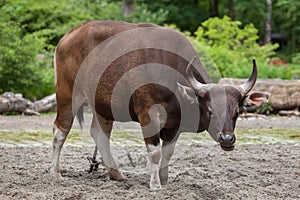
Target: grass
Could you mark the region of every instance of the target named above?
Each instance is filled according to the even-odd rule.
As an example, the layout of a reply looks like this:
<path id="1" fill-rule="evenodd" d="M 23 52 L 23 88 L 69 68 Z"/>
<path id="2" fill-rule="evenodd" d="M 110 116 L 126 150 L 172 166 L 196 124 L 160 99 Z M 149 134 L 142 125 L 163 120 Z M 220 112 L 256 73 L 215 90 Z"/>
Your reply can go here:
<path id="1" fill-rule="evenodd" d="M 50 131 L 41 130 L 39 131 L 8 131 L 0 132 L 0 143 L 5 144 L 29 144 L 33 142 L 38 143 L 46 144 L 47 143 L 52 143 L 53 135 L 54 134 Z M 67 143 L 78 143 L 85 139 L 79 136 L 78 130 L 72 130 L 69 134 L 69 135 L 67 139 Z"/>
<path id="2" fill-rule="evenodd" d="M 296 143 L 300 144 L 300 130 L 286 129 L 250 129 L 246 130 L 237 130 L 236 134 L 238 143 L 249 143 L 256 144 L 260 143 L 267 144 L 291 143 Z"/>
<path id="3" fill-rule="evenodd" d="M 265 144 L 296 143 L 300 144 L 300 130 L 286 129 L 252 129 L 248 130 L 236 130 L 237 144 Z M 52 144 L 53 135 L 51 131 L 7 131 L 3 132 L 0 132 L 0 144 L 30 144 L 34 142 L 37 143 L 48 144 Z M 111 139 L 113 144 L 117 146 L 143 146 L 144 142 L 142 136 L 142 134 L 138 131 L 131 131 L 113 130 L 112 137 Z M 190 144 L 194 143 L 199 144 L 210 143 L 214 143 L 208 133 L 204 132 L 199 134 L 191 133 L 182 133 L 178 141 L 178 144 Z M 93 141 L 88 132 L 81 131 L 75 129 L 70 132 L 66 142 L 68 144 L 80 145 L 84 145 L 88 144 L 93 145 Z"/>

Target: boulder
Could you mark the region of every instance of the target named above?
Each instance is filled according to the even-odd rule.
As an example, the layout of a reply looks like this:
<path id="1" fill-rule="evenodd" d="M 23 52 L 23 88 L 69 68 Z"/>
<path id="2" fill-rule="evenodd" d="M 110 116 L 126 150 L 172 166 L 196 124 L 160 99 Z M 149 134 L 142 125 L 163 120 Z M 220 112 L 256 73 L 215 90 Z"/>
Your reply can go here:
<path id="1" fill-rule="evenodd" d="M 252 91 L 266 92 L 270 94 L 270 98 L 269 101 L 274 111 L 285 110 L 298 109 L 300 106 L 300 80 L 291 80 L 271 79 L 258 79 Z M 220 79 L 219 83 L 226 84 L 240 85 L 246 81 L 246 79 L 225 78 L 221 78 L 223 79 Z"/>

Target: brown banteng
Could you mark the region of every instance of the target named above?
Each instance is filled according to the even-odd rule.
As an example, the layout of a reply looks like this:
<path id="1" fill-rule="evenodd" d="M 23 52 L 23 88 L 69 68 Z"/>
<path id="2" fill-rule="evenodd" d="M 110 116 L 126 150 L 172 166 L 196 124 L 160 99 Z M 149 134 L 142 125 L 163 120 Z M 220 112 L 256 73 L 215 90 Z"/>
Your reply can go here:
<path id="1" fill-rule="evenodd" d="M 60 40 L 55 53 L 56 78 L 57 115 L 54 125 L 53 156 L 51 171 L 56 177 L 61 177 L 59 166 L 60 151 L 72 125 L 74 117 L 82 111 L 82 105 L 87 101 L 93 109 L 93 119 L 91 129 L 91 134 L 107 167 L 110 177 L 117 180 L 121 180 L 125 178 L 119 169 L 111 154 L 109 138 L 112 129 L 113 121 L 136 121 L 140 123 L 147 149 L 151 166 L 150 188 L 156 189 L 167 183 L 169 162 L 174 150 L 175 142 L 182 131 L 197 132 L 207 130 L 214 140 L 218 142 L 224 150 L 233 150 L 235 141 L 234 131 L 236 120 L 241 109 L 250 104 L 257 106 L 268 99 L 267 95 L 259 93 L 248 94 L 255 84 L 257 76 L 257 67 L 253 60 L 253 71 L 248 81 L 239 86 L 212 84 L 195 51 L 187 39 L 177 31 L 149 24 L 132 24 L 114 21 L 90 21 L 75 27 Z M 162 146 L 159 145 L 162 139 Z"/>

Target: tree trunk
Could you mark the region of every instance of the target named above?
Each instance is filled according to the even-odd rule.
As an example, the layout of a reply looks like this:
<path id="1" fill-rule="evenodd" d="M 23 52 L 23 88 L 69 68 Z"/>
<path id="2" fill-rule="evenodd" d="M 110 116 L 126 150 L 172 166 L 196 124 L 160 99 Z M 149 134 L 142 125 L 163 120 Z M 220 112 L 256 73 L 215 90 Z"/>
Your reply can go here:
<path id="1" fill-rule="evenodd" d="M 210 16 L 213 17 L 217 17 L 219 16 L 218 9 L 218 0 L 210 0 L 209 2 L 209 6 Z"/>
<path id="2" fill-rule="evenodd" d="M 291 51 L 294 52 L 295 52 L 296 48 L 296 25 L 295 24 L 297 23 L 294 23 L 292 27 L 291 34 Z"/>
<path id="3" fill-rule="evenodd" d="M 267 44 L 271 42 L 271 37 L 272 27 L 271 22 L 272 24 L 272 0 L 266 0 L 267 8 L 267 16 L 265 24 L 265 31 L 264 40 L 264 44 Z"/>
<path id="4" fill-rule="evenodd" d="M 234 11 L 233 0 L 228 0 L 228 12 L 229 16 L 233 22 L 235 19 Z"/>
<path id="5" fill-rule="evenodd" d="M 123 16 L 125 16 L 125 17 L 129 15 L 130 14 L 135 11 L 134 1 L 132 0 L 128 1 L 130 0 L 122 0 L 122 2 L 121 7 L 123 12 Z"/>

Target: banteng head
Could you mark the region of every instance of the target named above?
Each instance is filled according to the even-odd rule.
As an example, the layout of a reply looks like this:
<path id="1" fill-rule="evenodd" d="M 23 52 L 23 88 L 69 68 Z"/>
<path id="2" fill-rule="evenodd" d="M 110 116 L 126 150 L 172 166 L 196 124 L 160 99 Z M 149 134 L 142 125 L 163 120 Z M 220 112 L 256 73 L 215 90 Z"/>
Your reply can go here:
<path id="1" fill-rule="evenodd" d="M 204 84 L 200 82 L 195 78 L 194 73 L 195 71 L 192 66 L 193 59 L 186 68 L 186 75 L 191 87 L 183 86 L 179 84 L 179 90 L 183 96 L 192 102 L 198 102 L 201 111 L 200 116 L 200 126 L 207 130 L 211 136 L 215 141 L 219 142 L 223 150 L 229 151 L 234 149 L 234 144 L 236 139 L 234 133 L 237 118 L 240 113 L 248 108 L 253 109 L 260 106 L 264 102 L 268 100 L 269 96 L 263 93 L 249 93 L 254 86 L 257 78 L 257 68 L 255 60 L 253 60 L 253 70 L 251 75 L 245 83 L 239 86 L 216 84 Z M 195 93 L 197 98 L 196 100 L 191 93 Z"/>

